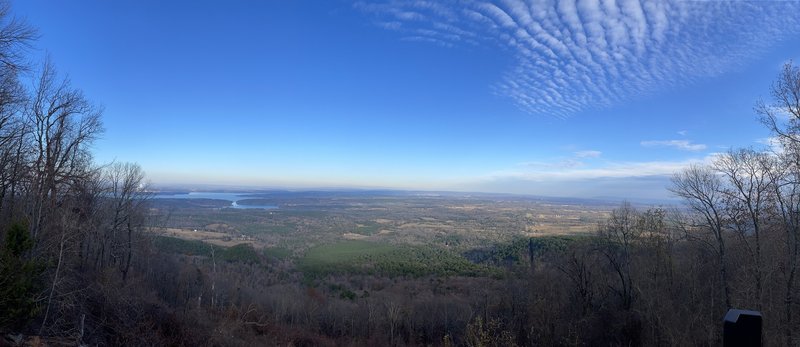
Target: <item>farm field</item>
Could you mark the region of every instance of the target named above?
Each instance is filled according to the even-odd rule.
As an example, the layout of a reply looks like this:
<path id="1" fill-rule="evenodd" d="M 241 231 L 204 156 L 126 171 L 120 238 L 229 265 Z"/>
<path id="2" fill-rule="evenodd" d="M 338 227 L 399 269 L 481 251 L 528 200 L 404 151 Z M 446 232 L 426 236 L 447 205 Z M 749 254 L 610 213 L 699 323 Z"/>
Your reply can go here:
<path id="1" fill-rule="evenodd" d="M 278 209 L 233 209 L 225 200 L 201 199 L 202 204 L 185 199 L 152 199 L 150 211 L 152 224 L 149 229 L 152 234 L 165 238 L 173 238 L 226 248 L 241 245 L 248 245 L 265 257 L 280 260 L 287 268 L 312 277 L 337 274 L 392 276 L 491 276 L 494 272 L 489 265 L 480 263 L 523 239 L 591 235 L 615 206 L 613 202 L 562 199 L 551 201 L 543 198 L 462 194 L 453 193 L 439 194 L 404 192 L 289 192 L 277 191 L 241 193 L 248 198 L 237 202 L 241 205 L 275 205 Z M 208 252 L 195 252 L 204 255 Z"/>

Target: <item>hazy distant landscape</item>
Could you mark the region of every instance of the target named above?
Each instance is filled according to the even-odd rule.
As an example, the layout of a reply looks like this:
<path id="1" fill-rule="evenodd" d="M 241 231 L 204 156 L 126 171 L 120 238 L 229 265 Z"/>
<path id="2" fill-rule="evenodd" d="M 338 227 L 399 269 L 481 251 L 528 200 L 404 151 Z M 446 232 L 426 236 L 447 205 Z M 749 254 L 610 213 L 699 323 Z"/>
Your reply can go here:
<path id="1" fill-rule="evenodd" d="M 508 279 L 509 270 L 529 268 L 529 252 L 533 247 L 542 251 L 590 238 L 619 203 L 594 200 L 532 197 L 509 195 L 430 192 L 337 190 L 333 191 L 295 191 L 156 193 L 149 203 L 147 233 L 152 237 L 154 246 L 161 251 L 207 262 L 217 259 L 232 266 L 258 266 L 260 276 L 247 281 L 260 298 L 272 301 L 277 319 L 300 319 L 310 307 L 293 308 L 282 306 L 300 304 L 308 294 L 327 309 L 337 307 L 333 319 L 357 319 L 370 326 L 371 317 L 359 317 L 359 307 L 366 305 L 369 310 L 383 310 L 387 307 L 422 310 L 429 304 L 444 305 L 445 312 L 430 312 L 447 315 L 448 305 L 452 305 L 452 317 L 426 316 L 420 319 L 442 319 L 443 329 L 452 329 L 470 319 L 466 306 L 451 299 L 466 300 L 486 290 L 498 290 Z M 304 288 L 309 292 L 298 297 L 286 292 L 287 288 Z M 271 208 L 233 208 L 230 203 L 235 200 L 239 205 L 266 206 Z M 356 334 L 355 326 L 334 328 L 349 331 Z"/>
<path id="2" fill-rule="evenodd" d="M 566 236 L 589 236 L 619 203 L 574 199 L 553 199 L 506 195 L 388 191 L 275 191 L 269 192 L 213 193 L 195 192 L 184 195 L 156 194 L 150 202 L 150 220 L 155 222 L 150 231 L 159 235 L 189 240 L 198 240 L 224 246 L 250 244 L 260 251 L 276 251 L 296 255 L 292 260 L 297 260 L 318 246 L 339 243 L 347 245 L 353 240 L 400 246 L 434 246 L 461 258 L 470 253 L 488 252 L 531 237 Z M 233 199 L 241 206 L 248 206 L 244 209 L 231 206 Z"/>

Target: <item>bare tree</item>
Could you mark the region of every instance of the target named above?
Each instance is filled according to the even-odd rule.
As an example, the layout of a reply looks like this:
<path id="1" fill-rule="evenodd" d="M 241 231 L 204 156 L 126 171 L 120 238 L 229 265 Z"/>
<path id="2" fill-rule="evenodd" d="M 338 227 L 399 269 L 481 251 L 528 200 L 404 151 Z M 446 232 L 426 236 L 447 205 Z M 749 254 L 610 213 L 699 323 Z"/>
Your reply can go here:
<path id="1" fill-rule="evenodd" d="M 31 43 L 38 35 L 36 30 L 25 22 L 12 17 L 10 14 L 11 7 L 7 1 L 1 1 L 0 6 L 0 71 L 6 71 L 15 72 L 26 68 L 25 58 L 25 54 Z"/>
<path id="2" fill-rule="evenodd" d="M 35 155 L 31 170 L 33 174 L 31 183 L 35 196 L 30 210 L 32 235 L 36 240 L 47 218 L 48 211 L 52 211 L 58 199 L 75 181 L 86 178 L 85 169 L 92 160 L 87 147 L 102 131 L 100 117 L 101 111 L 90 103 L 83 95 L 81 91 L 72 87 L 68 79 L 58 80 L 58 74 L 49 59 L 44 62 L 32 99 L 26 122 L 31 129 L 32 145 Z"/>
<path id="3" fill-rule="evenodd" d="M 773 101 L 772 103 L 767 103 L 762 100 L 757 103 L 755 109 L 760 116 L 762 121 L 779 139 L 785 148 L 796 152 L 800 143 L 800 67 L 794 66 L 792 61 L 788 61 L 784 66 L 778 78 L 773 84 L 770 91 Z"/>
<path id="4" fill-rule="evenodd" d="M 560 254 L 555 258 L 554 266 L 568 278 L 574 289 L 573 296 L 580 306 L 582 315 L 585 316 L 592 310 L 595 298 L 595 279 L 596 275 L 591 265 L 594 259 L 592 259 L 591 252 L 580 245 L 572 245 L 564 254 Z"/>
<path id="5" fill-rule="evenodd" d="M 86 235 L 85 219 L 80 218 L 80 209 L 75 205 L 76 188 L 94 177 L 89 146 L 102 130 L 100 119 L 100 110 L 92 105 L 78 89 L 71 87 L 68 79 L 59 79 L 52 62 L 45 60 L 23 122 L 30 131 L 26 134 L 32 154 L 28 170 L 29 203 L 26 209 L 37 256 L 52 262 L 54 268 L 49 271 L 49 284 L 44 316 L 41 327 L 42 331 L 47 327 L 53 302 L 57 298 L 66 303 L 68 295 L 58 294 L 63 291 L 72 292 L 77 288 L 61 285 L 73 253 L 79 253 L 81 239 Z"/>
<path id="6" fill-rule="evenodd" d="M 723 212 L 723 196 L 721 192 L 722 184 L 718 176 L 710 168 L 698 165 L 692 165 L 673 176 L 670 190 L 685 201 L 695 217 L 689 227 L 693 231 L 700 231 L 712 235 L 711 245 L 716 254 L 719 268 L 719 273 L 725 301 L 726 309 L 731 307 L 730 290 L 728 278 L 728 269 L 726 263 L 726 248 L 724 230 L 725 223 Z"/>
<path id="7" fill-rule="evenodd" d="M 386 314 L 387 322 L 389 326 L 390 340 L 390 345 L 395 346 L 395 335 L 403 317 L 403 311 L 401 305 L 393 301 L 385 302 Z"/>
<path id="8" fill-rule="evenodd" d="M 9 3 L 3 0 L 0 4 L 0 210 L 1 210 L 8 194 L 12 196 L 11 203 L 16 192 L 22 162 L 21 150 L 25 128 L 20 120 L 24 105 L 27 99 L 27 93 L 19 82 L 19 73 L 26 70 L 28 66 L 24 58 L 26 52 L 37 35 L 35 30 L 25 22 L 11 17 Z M 10 215 L 14 208 L 4 210 Z"/>
<path id="9" fill-rule="evenodd" d="M 767 172 L 769 176 L 775 202 L 773 223 L 773 227 L 783 234 L 783 252 L 782 263 L 780 267 L 784 281 L 784 308 L 783 312 L 785 341 L 787 346 L 794 345 L 793 322 L 796 288 L 796 281 L 798 266 L 798 261 L 800 257 L 800 170 L 793 164 L 794 160 L 786 160 L 786 155 L 782 155 L 774 159 L 773 169 Z"/>
<path id="10" fill-rule="evenodd" d="M 795 339 L 793 332 L 796 328 L 793 309 L 796 301 L 796 281 L 800 251 L 800 68 L 789 61 L 784 66 L 770 89 L 771 102 L 758 101 L 755 108 L 762 121 L 776 137 L 779 145 L 775 152 L 776 159 L 772 169 L 769 173 L 776 205 L 777 227 L 783 231 L 784 249 L 783 271 L 784 281 L 784 332 L 786 345 L 794 345 Z"/>
<path id="11" fill-rule="evenodd" d="M 134 234 L 143 228 L 145 215 L 144 206 L 149 196 L 144 172 L 138 164 L 128 163 L 113 163 L 105 169 L 105 177 L 108 188 L 108 197 L 112 206 L 112 215 L 110 227 L 104 232 L 104 244 L 108 245 L 112 261 L 117 264 L 123 277 L 124 282 L 127 278 L 133 256 L 134 242 Z"/>
<path id="12" fill-rule="evenodd" d="M 599 248 L 609 262 L 620 283 L 620 287 L 616 290 L 622 301 L 623 308 L 627 310 L 631 308 L 635 297 L 633 279 L 631 273 L 632 262 L 631 257 L 632 248 L 641 235 L 641 230 L 636 227 L 638 216 L 638 211 L 631 206 L 629 202 L 624 202 L 619 208 L 613 210 L 605 224 L 601 225 L 599 232 L 600 239 L 602 243 Z"/>
<path id="13" fill-rule="evenodd" d="M 637 227 L 642 233 L 643 244 L 650 256 L 654 259 L 654 264 L 650 270 L 650 274 L 655 284 L 660 280 L 666 280 L 667 287 L 672 287 L 674 278 L 673 248 L 677 239 L 674 228 L 668 224 L 667 217 L 667 211 L 661 208 L 651 208 L 642 213 L 637 223 Z"/>
<path id="14" fill-rule="evenodd" d="M 714 169 L 723 176 L 725 185 L 721 188 L 724 204 L 724 211 L 730 224 L 730 228 L 736 231 L 749 254 L 753 263 L 751 272 L 754 278 L 754 301 L 757 308 L 761 309 L 765 275 L 762 250 L 763 234 L 773 200 L 772 195 L 773 191 L 770 172 L 772 168 L 772 160 L 766 153 L 762 153 L 749 149 L 734 150 L 718 157 L 714 164 Z"/>

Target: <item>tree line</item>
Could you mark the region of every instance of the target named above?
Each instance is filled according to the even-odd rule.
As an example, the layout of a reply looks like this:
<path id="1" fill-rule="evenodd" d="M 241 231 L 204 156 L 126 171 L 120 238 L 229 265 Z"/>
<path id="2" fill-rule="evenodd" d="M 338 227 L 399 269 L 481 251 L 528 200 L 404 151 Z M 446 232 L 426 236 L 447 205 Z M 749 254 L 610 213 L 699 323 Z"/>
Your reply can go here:
<path id="1" fill-rule="evenodd" d="M 668 189 L 684 203 L 678 207 L 638 210 L 626 202 L 612 212 L 607 221 L 599 225 L 594 236 L 568 245 L 531 261 L 533 286 L 545 286 L 532 297 L 550 301 L 540 307 L 547 319 L 559 322 L 555 331 L 545 331 L 536 336 L 545 337 L 549 344 L 569 344 L 562 338 L 572 336 L 576 344 L 649 345 L 716 345 L 721 343 L 721 320 L 727 310 L 733 308 L 757 310 L 764 315 L 764 344 L 793 346 L 798 344 L 798 263 L 800 256 L 800 69 L 790 61 L 785 64 L 771 87 L 769 100 L 756 102 L 755 109 L 759 119 L 772 133 L 768 149 L 740 148 L 716 155 L 710 161 L 692 165 L 674 174 Z M 544 293 L 553 290 L 540 282 L 560 283 L 567 289 L 567 297 Z"/>
<path id="2" fill-rule="evenodd" d="M 102 288 L 94 285 L 109 278 L 124 284 L 129 280 L 133 262 L 139 251 L 140 231 L 144 224 L 145 176 L 139 165 L 128 163 L 98 164 L 93 160 L 90 147 L 103 131 L 101 117 L 103 111 L 65 77 L 58 73 L 53 62 L 48 57 L 41 63 L 31 63 L 28 57 L 38 33 L 35 29 L 11 15 L 9 3 L 3 2 L 0 6 L 0 228 L 3 238 L 0 253 L 0 329 L 21 329 L 47 335 L 70 335 L 78 340 L 97 313 L 88 308 L 102 301 Z"/>
<path id="3" fill-rule="evenodd" d="M 774 136 L 771 140 L 771 148 L 761 151 L 750 149 L 732 150 L 719 156 L 710 164 L 692 166 L 673 176 L 671 191 L 684 200 L 689 211 L 680 225 L 692 239 L 705 245 L 714 254 L 717 277 L 717 288 L 725 308 L 744 307 L 762 311 L 770 318 L 771 333 L 777 335 L 779 329 L 786 345 L 794 345 L 797 340 L 797 276 L 800 245 L 800 69 L 788 61 L 772 86 L 770 103 L 759 101 L 755 107 L 762 123 L 766 125 Z"/>

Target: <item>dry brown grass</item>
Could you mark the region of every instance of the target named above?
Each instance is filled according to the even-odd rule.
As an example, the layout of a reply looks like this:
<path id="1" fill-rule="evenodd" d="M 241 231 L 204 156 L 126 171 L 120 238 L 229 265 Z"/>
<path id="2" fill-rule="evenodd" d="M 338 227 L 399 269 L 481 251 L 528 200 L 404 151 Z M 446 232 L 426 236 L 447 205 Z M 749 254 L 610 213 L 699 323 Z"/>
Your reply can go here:
<path id="1" fill-rule="evenodd" d="M 250 237 L 240 235 L 221 232 L 195 229 L 169 228 L 154 228 L 150 231 L 159 235 L 174 237 L 187 240 L 197 240 L 211 244 L 224 247 L 230 247 L 242 244 L 250 244 L 255 248 L 263 248 L 267 246 L 265 243 Z"/>

